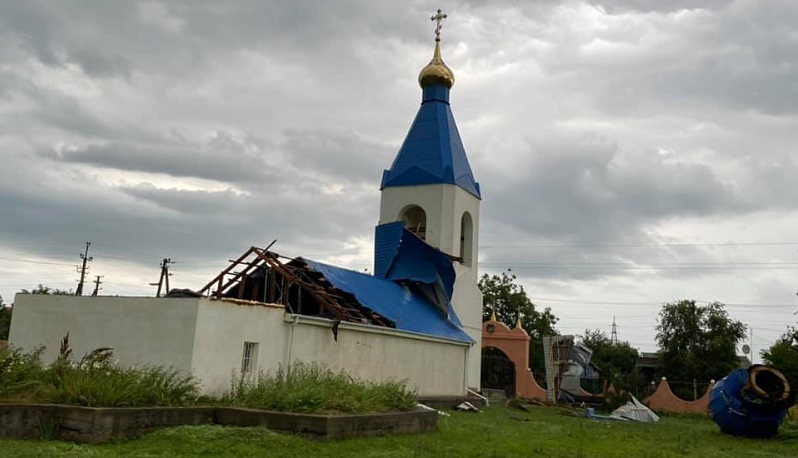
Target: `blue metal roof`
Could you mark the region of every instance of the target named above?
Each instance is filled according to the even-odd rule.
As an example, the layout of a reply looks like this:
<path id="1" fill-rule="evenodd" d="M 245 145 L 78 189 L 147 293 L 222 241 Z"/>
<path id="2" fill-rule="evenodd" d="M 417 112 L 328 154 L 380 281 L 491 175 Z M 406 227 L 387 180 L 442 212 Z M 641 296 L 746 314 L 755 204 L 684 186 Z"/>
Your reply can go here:
<path id="1" fill-rule="evenodd" d="M 469 343 L 474 342 L 464 331 L 451 306 L 448 306 L 449 317 L 445 316 L 431 303 L 423 297 L 412 292 L 410 288 L 390 280 L 302 258 L 310 268 L 320 273 L 336 288 L 353 294 L 362 305 L 395 322 L 397 329 L 446 339 Z"/>
<path id="2" fill-rule="evenodd" d="M 406 228 L 402 222 L 396 222 L 379 225 L 375 231 L 375 276 L 383 277 L 394 281 L 411 283 L 420 292 L 426 294 L 431 301 L 443 311 L 445 311 L 452 297 L 456 275 L 452 262 L 446 254 L 428 244 Z"/>
<path id="3" fill-rule="evenodd" d="M 423 88 L 423 100 L 415 119 L 390 169 L 384 171 L 381 188 L 403 186 L 446 183 L 457 185 L 481 200 L 479 184 L 474 179 L 449 103 L 449 89 L 443 85 L 433 85 Z"/>
<path id="4" fill-rule="evenodd" d="M 380 277 L 385 277 L 397 253 L 404 231 L 406 230 L 403 222 L 396 222 L 379 225 L 375 228 L 374 261 L 374 275 Z"/>

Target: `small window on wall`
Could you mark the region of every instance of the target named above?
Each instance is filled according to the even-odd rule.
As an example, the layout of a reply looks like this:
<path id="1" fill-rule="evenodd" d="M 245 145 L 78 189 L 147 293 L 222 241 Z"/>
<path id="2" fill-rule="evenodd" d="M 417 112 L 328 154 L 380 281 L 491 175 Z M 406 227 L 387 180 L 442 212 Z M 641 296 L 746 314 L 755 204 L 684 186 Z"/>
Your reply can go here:
<path id="1" fill-rule="evenodd" d="M 254 342 L 245 342 L 244 346 L 242 359 L 241 370 L 242 375 L 253 375 L 256 371 L 257 367 L 257 363 L 258 343 Z"/>
<path id="2" fill-rule="evenodd" d="M 426 238 L 426 213 L 419 205 L 411 205 L 402 210 L 399 218 L 404 222 L 407 229 L 416 234 L 419 238 L 424 239 Z"/>
<path id="3" fill-rule="evenodd" d="M 460 255 L 462 259 L 462 263 L 466 266 L 471 267 L 473 263 L 473 222 L 471 216 L 468 212 L 464 212 L 461 219 L 460 246 Z"/>

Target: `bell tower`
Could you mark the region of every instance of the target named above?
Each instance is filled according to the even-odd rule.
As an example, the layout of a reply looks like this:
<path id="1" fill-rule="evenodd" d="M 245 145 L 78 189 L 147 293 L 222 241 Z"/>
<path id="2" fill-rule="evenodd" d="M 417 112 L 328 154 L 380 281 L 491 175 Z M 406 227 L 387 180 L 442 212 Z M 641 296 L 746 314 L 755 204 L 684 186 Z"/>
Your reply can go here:
<path id="1" fill-rule="evenodd" d="M 421 105 L 402 145 L 390 168 L 384 171 L 381 186 L 380 224 L 402 221 L 408 229 L 432 246 L 449 255 L 453 260 L 456 276 L 451 303 L 465 330 L 476 343 L 469 351 L 467 381 L 469 387 L 478 388 L 480 384 L 482 295 L 478 287 L 478 249 L 481 194 L 480 188 L 474 177 L 450 107 L 449 96 L 455 81 L 453 71 L 442 61 L 440 40 L 441 22 L 447 16 L 439 10 L 431 19 L 436 22 L 434 50 L 432 59 L 421 71 L 418 78 L 422 91 Z"/>

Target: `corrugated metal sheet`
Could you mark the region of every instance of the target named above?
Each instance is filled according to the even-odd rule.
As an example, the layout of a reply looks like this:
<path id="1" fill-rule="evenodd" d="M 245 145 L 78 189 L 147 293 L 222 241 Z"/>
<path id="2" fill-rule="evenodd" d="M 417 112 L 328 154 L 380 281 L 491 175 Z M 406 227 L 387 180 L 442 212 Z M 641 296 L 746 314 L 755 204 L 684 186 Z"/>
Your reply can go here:
<path id="1" fill-rule="evenodd" d="M 374 261 L 374 275 L 380 277 L 385 277 L 391 263 L 396 255 L 402 236 L 404 229 L 404 222 L 395 222 L 379 225 L 375 228 Z"/>
<path id="2" fill-rule="evenodd" d="M 439 288 L 445 297 L 444 303 L 448 303 L 451 299 L 456 274 L 452 262 L 444 253 L 429 245 L 408 230 L 403 228 L 402 238 L 394 258 L 390 265 L 385 277 L 395 281 L 407 281 L 429 285 Z"/>
<path id="3" fill-rule="evenodd" d="M 424 99 L 403 144 L 390 169 L 384 171 L 381 189 L 387 187 L 445 183 L 456 185 L 481 199 L 479 184 L 474 179 L 448 100 L 448 89 L 444 86 L 431 86 L 424 89 Z"/>
<path id="4" fill-rule="evenodd" d="M 336 288 L 353 294 L 362 305 L 395 322 L 397 329 L 456 341 L 474 343 L 461 327 L 453 309 L 449 308 L 451 320 L 442 314 L 435 306 L 419 295 L 415 294 L 408 288 L 388 279 L 373 276 L 343 268 L 304 259 L 310 268 L 320 273 Z"/>
<path id="5" fill-rule="evenodd" d="M 439 250 L 431 246 L 404 227 L 402 222 L 384 224 L 377 227 L 375 233 L 375 276 L 387 278 L 396 282 L 409 282 L 418 285 L 418 292 L 423 292 L 444 314 L 452 297 L 456 274 L 450 258 Z"/>

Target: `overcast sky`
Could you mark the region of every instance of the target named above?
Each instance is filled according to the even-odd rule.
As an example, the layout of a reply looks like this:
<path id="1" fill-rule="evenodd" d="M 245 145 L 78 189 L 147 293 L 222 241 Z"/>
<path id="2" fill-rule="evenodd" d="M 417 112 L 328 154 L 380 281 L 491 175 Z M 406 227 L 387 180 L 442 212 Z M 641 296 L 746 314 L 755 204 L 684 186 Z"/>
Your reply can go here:
<path id="1" fill-rule="evenodd" d="M 443 57 L 457 77 L 450 98 L 472 168 L 483 190 L 479 270 L 493 274 L 510 267 L 538 305 L 552 307 L 563 333 L 582 333 L 587 327 L 609 331 L 615 315 L 620 338 L 645 351 L 653 350 L 656 318 L 662 303 L 686 298 L 727 303 L 730 315 L 752 326 L 755 353 L 769 345 L 797 318 L 798 262 L 798 133 L 798 1 L 691 1 L 629 0 L 489 2 L 297 1 L 88 1 L 0 1 L 0 294 L 10 303 L 16 291 L 42 284 L 68 289 L 76 286 L 78 255 L 91 240 L 91 276 L 104 275 L 101 294 L 154 294 L 162 257 L 174 259 L 172 286 L 198 289 L 251 245 L 265 246 L 276 238 L 275 251 L 288 256 L 303 256 L 362 270 L 371 267 L 373 226 L 377 223 L 381 174 L 394 158 L 421 101 L 416 74 L 431 58 L 434 26 L 429 17 L 440 6 L 449 16 L 443 27 Z"/>

